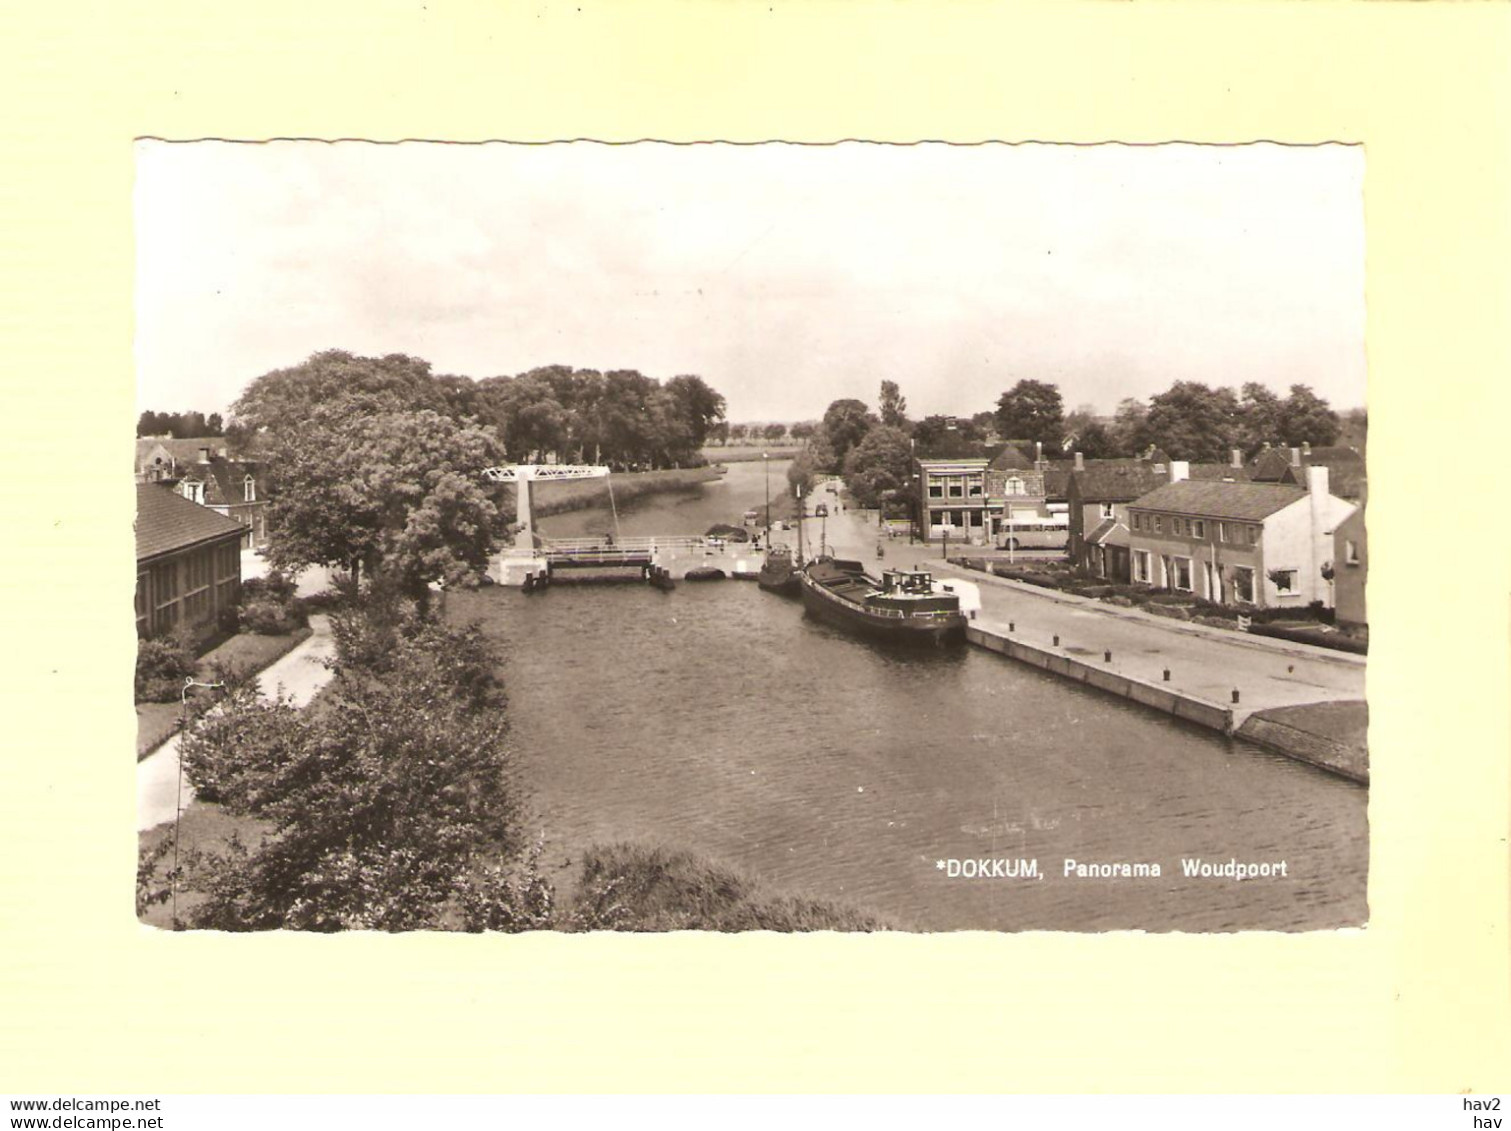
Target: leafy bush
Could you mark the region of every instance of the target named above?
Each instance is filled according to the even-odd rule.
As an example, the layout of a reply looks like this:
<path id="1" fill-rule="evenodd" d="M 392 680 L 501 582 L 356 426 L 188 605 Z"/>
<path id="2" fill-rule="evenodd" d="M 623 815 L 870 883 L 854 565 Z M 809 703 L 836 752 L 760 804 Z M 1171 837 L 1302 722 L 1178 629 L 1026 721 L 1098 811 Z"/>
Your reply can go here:
<path id="1" fill-rule="evenodd" d="M 261 578 L 253 578 L 243 582 L 240 589 L 239 628 L 262 635 L 285 635 L 305 626 L 308 622 L 308 614 L 303 603 L 296 598 L 296 581 L 275 570 Z"/>
<path id="2" fill-rule="evenodd" d="M 203 798 L 221 802 L 232 816 L 260 818 L 277 830 L 256 845 L 205 858 L 196 864 L 195 890 L 206 897 L 193 911 L 191 925 L 221 930 L 296 929 L 308 930 L 457 928 L 467 913 L 483 924 L 535 921 L 541 906 L 538 884 L 478 873 L 488 862 L 508 863 L 519 851 L 519 806 L 510 768 L 496 657 L 477 628 L 453 630 L 415 616 L 400 607 L 373 619 L 350 613 L 338 627 L 336 675 L 317 712 L 301 712 L 286 701 L 261 700 L 248 685 L 234 690 L 181 741 L 185 772 Z"/>
<path id="3" fill-rule="evenodd" d="M 245 604 L 240 611 L 240 625 L 245 630 L 262 635 L 286 635 L 307 624 L 307 617 L 297 602 L 287 605 L 267 599 L 259 599 Z"/>
<path id="4" fill-rule="evenodd" d="M 297 587 L 297 582 L 276 569 L 264 576 L 245 580 L 241 584 L 241 599 L 243 604 L 265 599 L 281 604 L 288 604 L 294 601 Z"/>
<path id="5" fill-rule="evenodd" d="M 135 677 L 135 698 L 137 702 L 169 702 L 179 698 L 186 678 L 192 676 L 196 669 L 196 656 L 189 637 L 180 631 L 170 635 L 139 640 Z"/>

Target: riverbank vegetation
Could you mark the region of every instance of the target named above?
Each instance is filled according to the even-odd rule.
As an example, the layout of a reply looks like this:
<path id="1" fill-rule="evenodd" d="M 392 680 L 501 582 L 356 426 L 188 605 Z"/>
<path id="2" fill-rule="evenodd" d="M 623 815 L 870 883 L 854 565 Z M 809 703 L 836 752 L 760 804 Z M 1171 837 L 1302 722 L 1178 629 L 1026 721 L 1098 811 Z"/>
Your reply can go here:
<path id="1" fill-rule="evenodd" d="M 484 479 L 483 470 L 509 462 L 589 462 L 633 472 L 704 466 L 701 449 L 724 414 L 724 399 L 696 375 L 680 375 L 662 383 L 632 370 L 595 371 L 553 365 L 512 377 L 468 378 L 433 374 L 427 361 L 407 356 L 363 357 L 327 350 L 298 365 L 253 379 L 233 407 L 228 433 L 237 449 L 265 463 L 272 564 L 291 573 L 314 564 L 343 570 L 358 580 L 371 576 L 423 606 L 433 583 L 462 587 L 479 583 L 492 550 L 507 534 L 514 510 L 504 487 Z"/>
<path id="2" fill-rule="evenodd" d="M 682 851 L 619 845 L 588 850 L 563 899 L 541 870 L 541 843 L 525 836 L 527 794 L 512 758 L 499 654 L 476 625 L 452 626 L 410 602 L 370 590 L 332 613 L 336 652 L 329 685 L 303 711 L 244 682 L 229 689 L 180 740 L 183 771 L 198 796 L 176 834 L 167 826 L 143 837 L 138 866 L 137 907 L 144 921 L 174 928 L 337 931 L 349 929 L 485 931 L 564 930 L 882 930 L 882 921 L 840 905 L 768 893 L 740 873 Z"/>

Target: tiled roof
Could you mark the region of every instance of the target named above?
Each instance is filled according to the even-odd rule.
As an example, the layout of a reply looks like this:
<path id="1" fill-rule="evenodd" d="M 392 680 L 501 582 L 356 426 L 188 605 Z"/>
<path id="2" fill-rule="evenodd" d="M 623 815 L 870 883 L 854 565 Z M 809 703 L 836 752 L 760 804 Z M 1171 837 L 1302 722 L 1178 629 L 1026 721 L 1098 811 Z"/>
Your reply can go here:
<path id="1" fill-rule="evenodd" d="M 143 467 L 145 461 L 158 446 L 162 447 L 178 464 L 193 463 L 199 461 L 201 449 L 208 448 L 213 456 L 224 456 L 228 454 L 228 441 L 223 437 L 210 437 L 183 439 L 144 437 L 136 439 L 136 460 L 139 470 Z"/>
<path id="2" fill-rule="evenodd" d="M 1139 508 L 1223 519 L 1258 521 L 1307 496 L 1306 490 L 1287 484 L 1247 483 L 1184 480 L 1159 487 L 1134 501 L 1131 505 Z"/>
<path id="3" fill-rule="evenodd" d="M 1109 545 L 1126 547 L 1130 545 L 1128 528 L 1118 519 L 1106 519 L 1087 537 L 1087 542 L 1092 544 Z"/>
<path id="4" fill-rule="evenodd" d="M 240 538 L 247 530 L 243 525 L 208 508 L 187 500 L 161 484 L 137 484 L 137 512 L 135 524 L 136 554 L 138 561 L 231 535 Z"/>
<path id="5" fill-rule="evenodd" d="M 1088 460 L 1081 471 L 1073 472 L 1081 498 L 1086 501 L 1127 501 L 1135 499 L 1168 481 L 1168 474 L 1154 472 L 1151 464 L 1135 459 L 1111 459 L 1107 460 Z"/>
<path id="6" fill-rule="evenodd" d="M 1347 499 L 1362 499 L 1366 490 L 1366 466 L 1364 456 L 1355 449 L 1347 446 L 1336 445 L 1314 448 L 1301 454 L 1301 467 L 1292 466 L 1289 449 L 1274 448 L 1261 453 L 1252 464 L 1252 477 L 1257 481 L 1304 483 L 1304 467 L 1321 466 L 1329 468 L 1329 493 Z"/>
<path id="7" fill-rule="evenodd" d="M 1250 467 L 1234 467 L 1229 463 L 1190 463 L 1187 477 L 1192 480 L 1211 481 L 1232 480 L 1238 482 L 1245 482 L 1254 478 Z"/>

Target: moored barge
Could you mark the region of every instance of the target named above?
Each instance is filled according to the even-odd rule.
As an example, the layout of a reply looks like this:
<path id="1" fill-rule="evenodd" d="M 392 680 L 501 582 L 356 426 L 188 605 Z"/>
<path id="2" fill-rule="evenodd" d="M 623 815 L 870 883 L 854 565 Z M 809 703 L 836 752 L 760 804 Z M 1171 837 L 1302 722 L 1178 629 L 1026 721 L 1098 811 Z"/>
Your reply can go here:
<path id="1" fill-rule="evenodd" d="M 866 573 L 861 562 L 827 557 L 815 560 L 799 573 L 804 608 L 814 615 L 836 625 L 874 637 L 917 643 L 950 643 L 964 641 L 967 621 L 958 594 L 937 589 L 929 572 L 916 569 L 886 569 L 879 580 Z"/>

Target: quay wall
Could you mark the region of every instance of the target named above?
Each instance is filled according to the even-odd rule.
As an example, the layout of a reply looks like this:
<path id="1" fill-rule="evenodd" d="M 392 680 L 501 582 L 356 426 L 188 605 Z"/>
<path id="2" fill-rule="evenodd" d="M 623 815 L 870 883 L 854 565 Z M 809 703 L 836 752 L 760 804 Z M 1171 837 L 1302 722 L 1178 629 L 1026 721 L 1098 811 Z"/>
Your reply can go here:
<path id="1" fill-rule="evenodd" d="M 1233 713 L 1230 708 L 1181 692 L 1161 683 L 1154 683 L 1114 671 L 1098 664 L 1020 641 L 1008 634 L 973 624 L 967 627 L 967 638 L 977 645 L 1045 670 L 1227 734 L 1233 734 Z"/>
<path id="2" fill-rule="evenodd" d="M 1367 748 L 1363 742 L 1350 741 L 1335 734 L 1320 733 L 1321 727 L 1308 728 L 1297 724 L 1302 721 L 1295 717 L 1305 708 L 1254 712 L 1237 730 L 1237 736 L 1260 744 L 1364 784 L 1369 783 L 1369 768 Z M 1364 714 L 1363 704 L 1345 704 L 1356 708 Z"/>
<path id="3" fill-rule="evenodd" d="M 1369 783 L 1368 751 L 1364 740 L 1348 736 L 1348 726 L 1339 727 L 1338 713 L 1366 715 L 1364 703 L 1328 703 L 1251 712 L 1237 727 L 1233 708 L 1206 700 L 1166 685 L 1125 675 L 1100 664 L 1023 642 L 1006 633 L 974 624 L 967 626 L 967 638 L 976 645 L 1067 678 L 1209 728 L 1262 745 L 1277 752 L 1363 784 Z"/>

